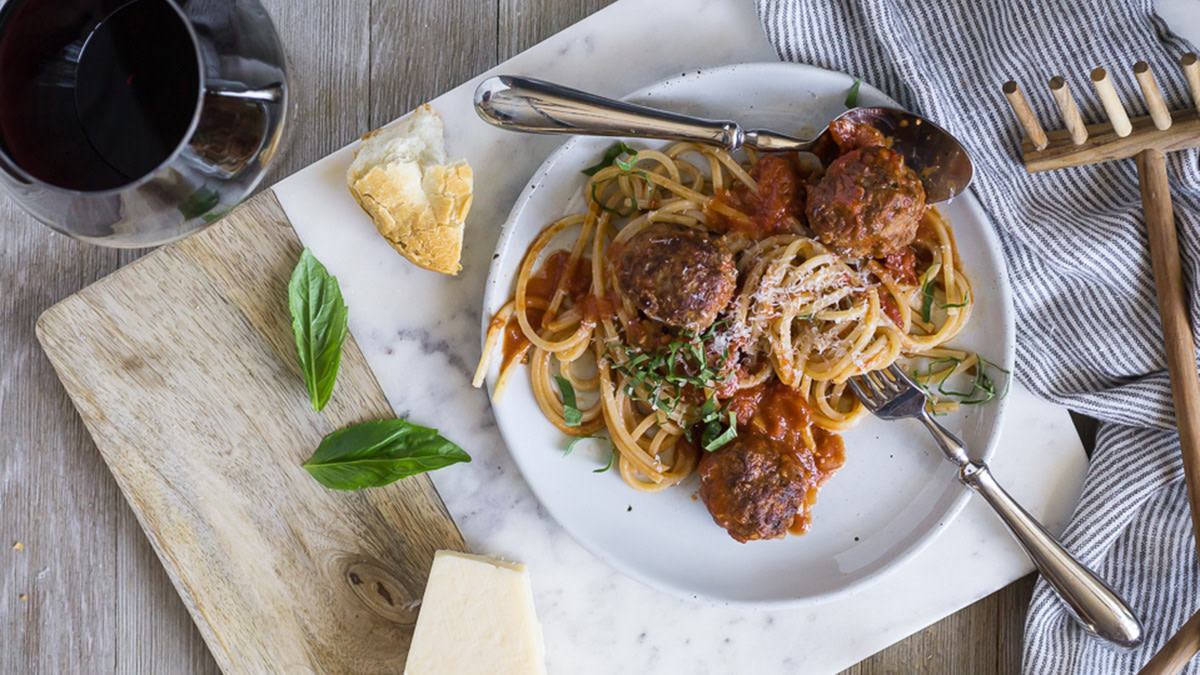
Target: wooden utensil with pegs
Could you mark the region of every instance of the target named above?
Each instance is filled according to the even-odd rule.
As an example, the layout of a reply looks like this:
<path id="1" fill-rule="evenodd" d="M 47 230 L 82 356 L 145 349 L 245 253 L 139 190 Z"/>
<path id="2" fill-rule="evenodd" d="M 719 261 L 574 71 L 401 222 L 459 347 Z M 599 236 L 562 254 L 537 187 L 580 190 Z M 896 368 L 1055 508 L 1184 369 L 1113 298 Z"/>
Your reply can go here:
<path id="1" fill-rule="evenodd" d="M 1195 539 L 1200 548 L 1200 383 L 1188 313 L 1164 153 L 1200 146 L 1200 64 L 1195 53 L 1184 54 L 1181 63 L 1196 108 L 1170 111 L 1147 63 L 1138 61 L 1133 70 L 1150 115 L 1129 119 L 1106 70 L 1097 67 L 1090 77 L 1109 119 L 1107 123 L 1085 125 L 1063 78 L 1055 77 L 1048 83 L 1067 128 L 1046 133 L 1041 127 L 1017 84 L 1011 80 L 1002 88 L 1026 134 L 1022 147 L 1023 162 L 1030 173 L 1132 158 L 1137 166 L 1178 429 Z M 1141 673 L 1178 673 L 1200 649 L 1200 612 L 1145 665 Z"/>

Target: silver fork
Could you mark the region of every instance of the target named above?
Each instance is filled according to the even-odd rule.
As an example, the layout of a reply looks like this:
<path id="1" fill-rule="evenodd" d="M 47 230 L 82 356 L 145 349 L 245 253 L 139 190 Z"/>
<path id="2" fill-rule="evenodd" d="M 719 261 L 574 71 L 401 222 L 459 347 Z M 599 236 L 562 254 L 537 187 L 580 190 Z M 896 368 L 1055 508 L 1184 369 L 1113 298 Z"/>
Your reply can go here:
<path id="1" fill-rule="evenodd" d="M 1092 634 L 1126 648 L 1137 647 L 1143 636 L 1141 624 L 1125 602 L 1106 584 L 1062 547 L 1050 534 L 1001 487 L 984 463 L 970 459 L 961 441 L 937 422 L 926 409 L 926 393 L 895 364 L 887 368 L 851 378 L 849 383 L 864 406 L 878 417 L 887 421 L 915 418 L 927 428 L 947 458 L 959 468 L 958 479 L 984 498 L 1030 557 L 1043 577 L 1058 593 L 1082 627 Z"/>

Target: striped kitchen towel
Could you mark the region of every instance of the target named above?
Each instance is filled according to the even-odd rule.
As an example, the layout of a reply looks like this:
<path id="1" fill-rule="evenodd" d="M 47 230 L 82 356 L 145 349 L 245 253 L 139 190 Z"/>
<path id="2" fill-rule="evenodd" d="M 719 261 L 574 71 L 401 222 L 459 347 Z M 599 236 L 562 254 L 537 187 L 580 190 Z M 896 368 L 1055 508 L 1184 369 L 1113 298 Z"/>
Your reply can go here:
<path id="1" fill-rule="evenodd" d="M 1021 80 L 1034 107 L 1051 128 L 1060 126 L 1050 94 L 1041 83 L 1058 74 L 1067 79 L 1088 122 L 1105 119 L 1087 76 L 1093 66 L 1109 68 L 1131 114 L 1146 115 L 1130 69 L 1137 60 L 1148 61 L 1173 109 L 1190 101 L 1178 65 L 1181 54 L 1195 49 L 1171 33 L 1147 0 L 758 0 L 758 11 L 767 36 L 782 58 L 859 75 L 913 110 L 940 124 L 965 142 L 976 164 L 975 192 L 997 227 L 1011 276 L 1016 311 L 1018 379 L 1041 397 L 1102 420 L 1081 501 L 1063 538 L 1065 546 L 1117 588 L 1144 620 L 1147 635 L 1141 649 L 1122 653 L 1084 635 L 1044 581 L 1036 586 L 1026 626 L 1023 671 L 1038 674 L 1135 672 L 1198 609 L 1200 578 L 1184 487 L 1135 167 L 1133 160 L 1027 175 L 1019 160 L 1020 131 L 1001 92 L 1002 82 Z M 1200 169 L 1196 150 L 1167 155 L 1194 332 L 1200 329 Z M 1200 658 L 1185 672 L 1200 673 Z"/>

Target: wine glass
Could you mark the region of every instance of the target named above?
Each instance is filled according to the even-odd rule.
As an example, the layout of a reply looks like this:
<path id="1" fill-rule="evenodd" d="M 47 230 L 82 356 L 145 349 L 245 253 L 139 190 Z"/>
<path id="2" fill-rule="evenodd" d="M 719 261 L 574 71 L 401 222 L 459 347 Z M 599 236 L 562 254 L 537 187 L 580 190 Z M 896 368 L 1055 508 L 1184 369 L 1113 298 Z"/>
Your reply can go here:
<path id="1" fill-rule="evenodd" d="M 0 185 L 26 210 L 53 229 L 89 243 L 118 247 L 143 247 L 177 240 L 220 218 L 254 189 L 280 148 L 283 137 L 288 90 L 284 53 L 270 18 L 257 0 L 10 0 L 0 8 Z"/>

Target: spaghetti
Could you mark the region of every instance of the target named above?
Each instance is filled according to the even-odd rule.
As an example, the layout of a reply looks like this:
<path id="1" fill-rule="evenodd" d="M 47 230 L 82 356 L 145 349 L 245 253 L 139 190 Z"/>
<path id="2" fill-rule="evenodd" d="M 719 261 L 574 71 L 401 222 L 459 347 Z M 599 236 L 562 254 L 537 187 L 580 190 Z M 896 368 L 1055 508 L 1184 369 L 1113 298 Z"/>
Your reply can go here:
<path id="1" fill-rule="evenodd" d="M 531 242 L 517 272 L 514 296 L 493 317 L 473 384 L 481 386 L 494 352 L 503 352 L 494 397 L 499 398 L 519 364 L 529 362 L 534 394 L 543 414 L 564 433 L 582 438 L 606 429 L 615 450 L 615 463 L 623 479 L 636 490 L 655 491 L 676 485 L 695 472 L 703 455 L 739 433 L 771 433 L 745 429 L 751 415 L 729 409 L 735 394 L 769 386 L 790 388 L 808 411 L 804 421 L 822 431 L 815 435 L 805 426 L 795 438 L 815 452 L 816 440 L 852 428 L 865 412 L 846 384 L 851 376 L 888 366 L 901 357 L 926 357 L 931 365 L 921 377 L 927 385 L 979 366 L 971 355 L 945 347 L 969 321 L 973 302 L 948 221 L 921 200 L 916 236 L 896 254 L 879 259 L 849 257 L 819 240 L 805 224 L 804 189 L 823 174 L 805 171 L 796 157 L 752 156 L 743 163 L 721 149 L 679 142 L 662 150 L 630 150 L 594 172 L 584 187 L 588 210 L 551 223 Z M 663 325 L 618 280 L 616 267 L 632 246 L 642 245 L 649 233 L 698 231 L 729 251 L 736 269 L 736 288 L 710 325 Z M 839 459 L 810 480 L 804 503 L 811 507 L 816 487 L 841 463 Z"/>

